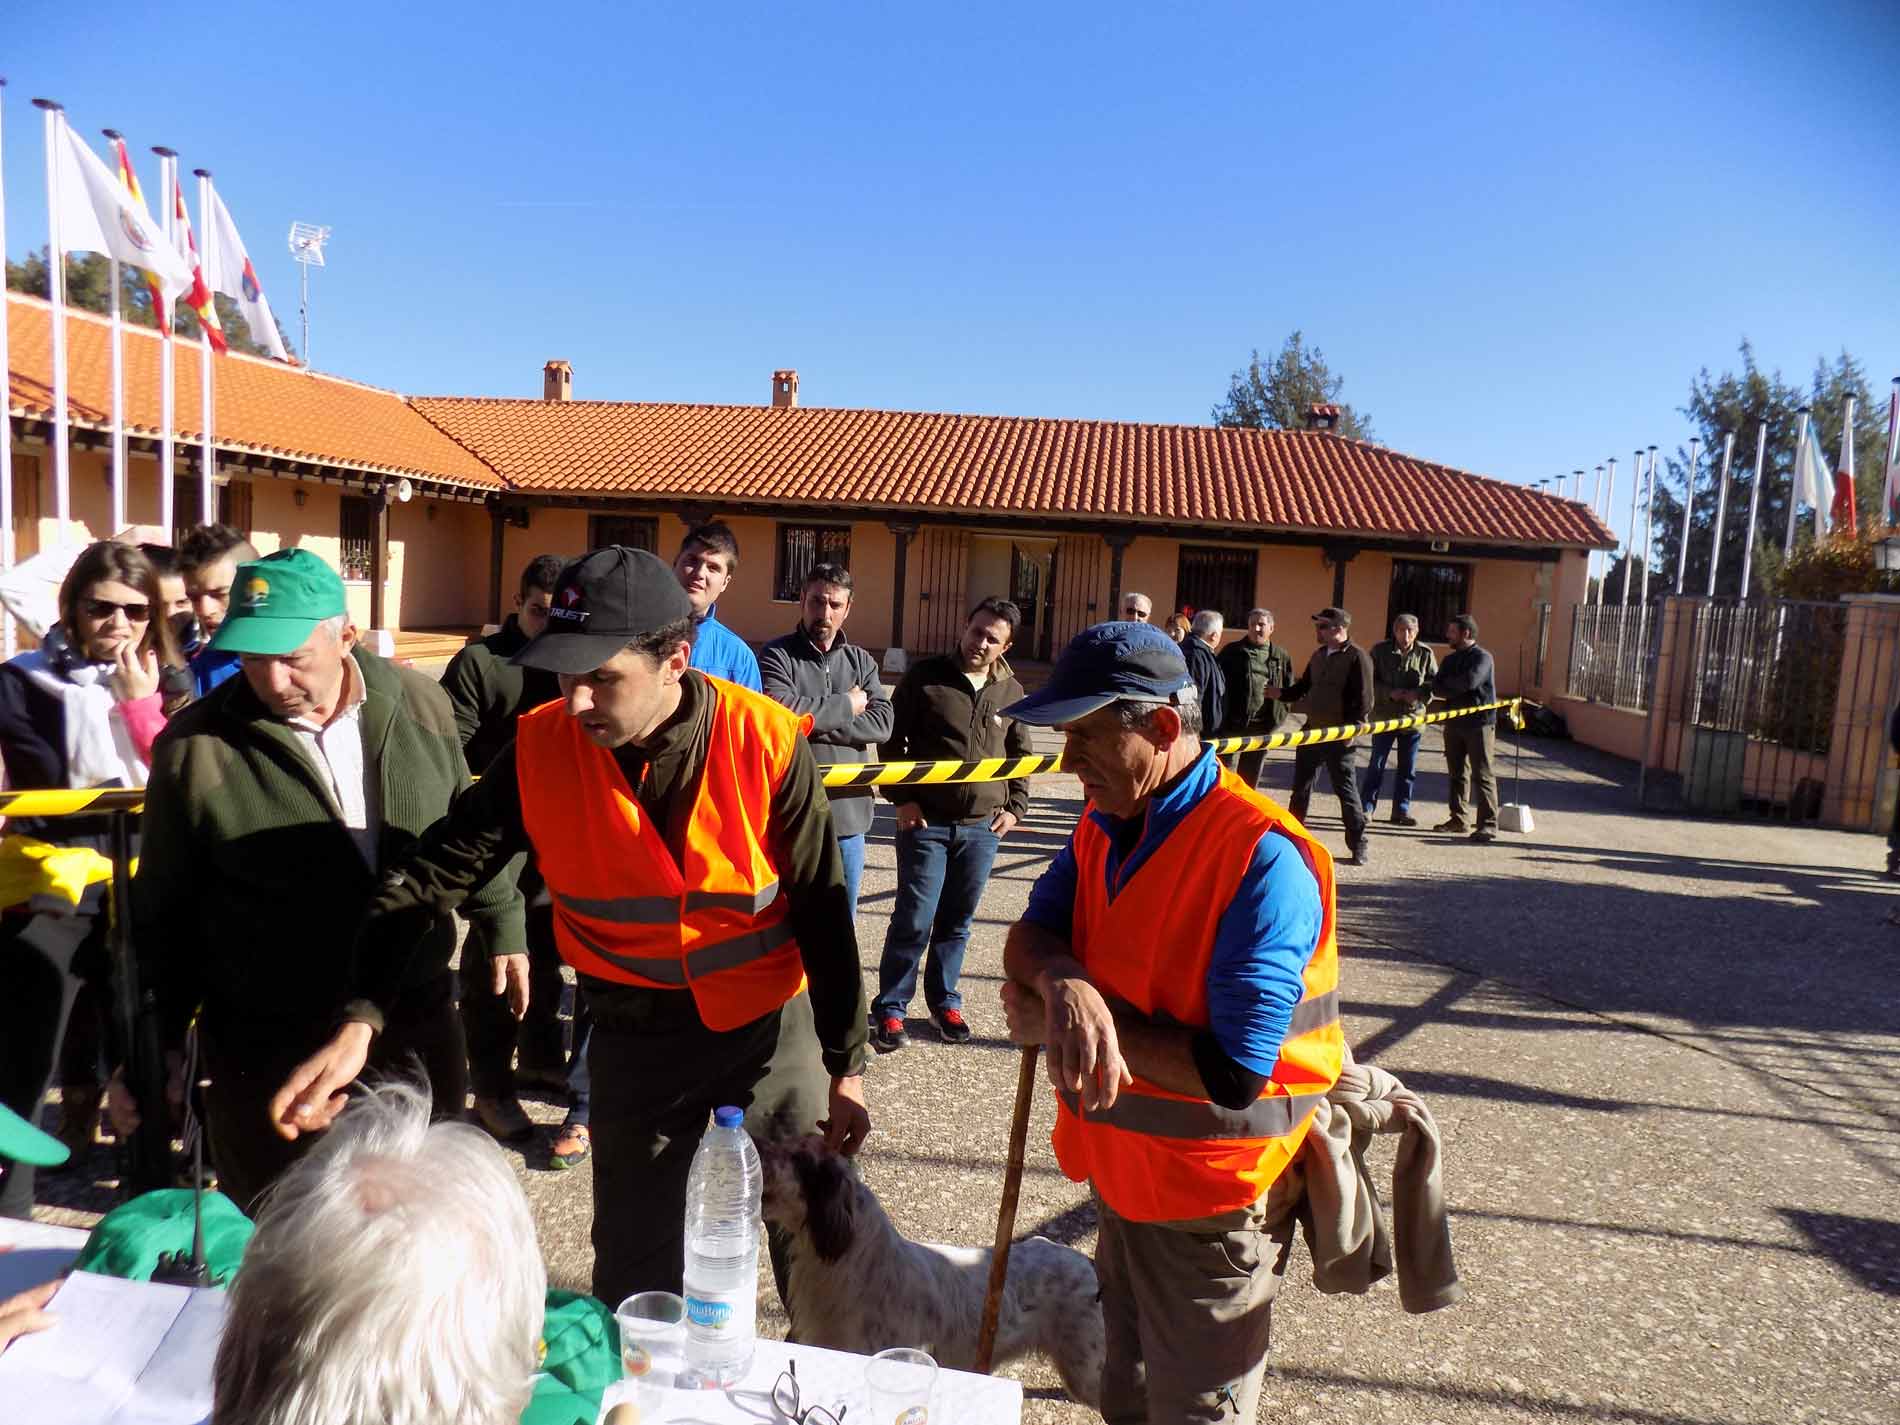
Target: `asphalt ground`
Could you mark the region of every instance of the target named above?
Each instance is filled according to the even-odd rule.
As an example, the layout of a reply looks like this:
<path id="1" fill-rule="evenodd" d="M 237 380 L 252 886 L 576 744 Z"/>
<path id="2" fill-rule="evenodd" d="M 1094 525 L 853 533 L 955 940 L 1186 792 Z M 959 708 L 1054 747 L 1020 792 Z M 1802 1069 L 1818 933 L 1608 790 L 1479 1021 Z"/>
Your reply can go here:
<path id="1" fill-rule="evenodd" d="M 1373 865 L 1339 869 L 1343 1007 L 1355 1050 L 1423 1092 L 1439 1123 L 1464 1303 L 1422 1318 L 1403 1315 L 1391 1281 L 1362 1298 L 1320 1296 L 1298 1245 L 1279 1301 L 1260 1421 L 1632 1423 L 1900 1422 L 1900 886 L 1877 875 L 1885 849 L 1876 837 L 1758 823 L 1665 818 L 1636 812 L 1631 766 L 1568 743 L 1525 742 L 1523 790 L 1537 829 L 1489 845 L 1376 823 Z M 996 998 L 1003 935 L 1081 808 L 1071 778 L 1038 779 L 1029 821 L 1006 841 L 976 926 L 963 981 L 976 1039 L 958 1048 L 938 1043 L 917 1005 L 911 1049 L 873 1061 L 866 1088 L 875 1125 L 862 1170 L 900 1227 L 920 1239 L 987 1245 L 993 1235 L 1017 1065 Z M 554 1284 L 585 1287 L 590 1267 L 591 1171 L 547 1172 L 545 1142 L 514 1152 Z M 1039 1094 L 1017 1228 L 1091 1249 L 1094 1222 L 1084 1189 L 1063 1179 L 1048 1149 L 1051 1100 Z M 861 957 L 873 978 L 895 880 L 888 808 L 871 834 L 859 923 Z M 97 1149 L 86 1171 L 44 1180 L 44 1217 L 83 1224 L 110 1200 L 108 1149 Z M 1048 1368 L 1027 1363 L 1025 1421 L 1092 1419 L 1062 1397 Z M 1441 817 L 1445 783 L 1438 735 L 1428 732 L 1415 811 L 1427 826 Z M 1310 824 L 1341 851 L 1336 802 L 1322 789 Z M 763 1330 L 784 1330 L 768 1280 L 761 1295 Z M 1268 789 L 1284 796 L 1292 758 L 1277 753 Z M 558 1122 L 558 1104 L 527 1100 L 537 1121 Z M 1374 1144 L 1375 1178 L 1386 1180 L 1392 1148 Z"/>

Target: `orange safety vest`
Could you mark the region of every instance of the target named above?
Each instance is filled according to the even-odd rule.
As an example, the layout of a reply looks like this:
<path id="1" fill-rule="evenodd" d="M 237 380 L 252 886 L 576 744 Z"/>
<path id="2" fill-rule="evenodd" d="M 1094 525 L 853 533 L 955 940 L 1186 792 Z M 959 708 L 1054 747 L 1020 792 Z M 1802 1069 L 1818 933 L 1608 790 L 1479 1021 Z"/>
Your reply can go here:
<path id="1" fill-rule="evenodd" d="M 562 957 L 578 971 L 598 979 L 651 988 L 691 990 L 703 1023 L 713 1030 L 733 1030 L 777 1009 L 805 988 L 802 960 L 766 833 L 770 804 L 810 723 L 756 692 L 708 676 L 714 706 L 705 763 L 678 860 L 633 793 L 613 753 L 592 743 L 559 701 L 523 714 L 516 727 L 516 758 L 523 819 L 553 903 L 556 942 Z"/>
<path id="2" fill-rule="evenodd" d="M 1106 882 L 1109 835 L 1086 813 L 1071 838 L 1078 876 L 1071 945 L 1096 987 L 1157 1021 L 1203 1030 L 1209 1023 L 1206 982 L 1219 922 L 1252 862 L 1259 839 L 1277 829 L 1294 841 L 1318 881 L 1324 910 L 1320 938 L 1303 972 L 1304 989 L 1269 1080 L 1257 1100 L 1245 1110 L 1228 1110 L 1205 1098 L 1172 1093 L 1136 1075 L 1108 1110 L 1084 1111 L 1077 1095 L 1060 1093 L 1052 1146 L 1068 1178 L 1091 1181 L 1109 1207 L 1131 1221 L 1170 1221 L 1198 1218 L 1244 1207 L 1258 1199 L 1297 1153 L 1318 1103 L 1339 1078 L 1345 1041 L 1339 1020 L 1334 871 L 1330 854 L 1289 813 L 1222 766 L 1217 784 L 1157 846 L 1111 899 Z"/>

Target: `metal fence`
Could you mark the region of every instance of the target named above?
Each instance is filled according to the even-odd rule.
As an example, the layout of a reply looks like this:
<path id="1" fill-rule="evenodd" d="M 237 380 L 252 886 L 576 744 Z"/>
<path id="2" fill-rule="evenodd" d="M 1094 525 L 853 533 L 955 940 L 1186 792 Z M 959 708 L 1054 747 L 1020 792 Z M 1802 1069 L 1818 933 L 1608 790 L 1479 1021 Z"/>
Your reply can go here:
<path id="1" fill-rule="evenodd" d="M 1654 666 L 1653 643 L 1657 629 L 1657 611 L 1651 606 L 1598 606 L 1580 603 L 1574 611 L 1567 695 L 1643 712 L 1650 704 Z"/>

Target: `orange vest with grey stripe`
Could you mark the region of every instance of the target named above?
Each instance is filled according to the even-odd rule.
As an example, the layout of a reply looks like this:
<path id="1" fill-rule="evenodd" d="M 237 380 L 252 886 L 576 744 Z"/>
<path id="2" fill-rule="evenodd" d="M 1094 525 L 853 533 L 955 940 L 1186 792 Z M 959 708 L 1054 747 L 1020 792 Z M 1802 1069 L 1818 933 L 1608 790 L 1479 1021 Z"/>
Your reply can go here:
<path id="1" fill-rule="evenodd" d="M 712 1030 L 733 1030 L 781 1007 L 806 986 L 803 968 L 767 834 L 770 804 L 810 723 L 757 693 L 708 676 L 714 704 L 705 762 L 677 858 L 634 794 L 612 752 L 593 744 L 560 702 L 545 705 L 519 718 L 516 755 L 523 819 L 553 903 L 556 940 L 561 956 L 583 974 L 618 983 L 691 992 L 703 1022 Z"/>
<path id="2" fill-rule="evenodd" d="M 1086 814 L 1071 839 L 1078 875 L 1071 944 L 1096 987 L 1159 1022 L 1205 1030 L 1209 1022 L 1206 981 L 1220 919 L 1250 866 L 1261 837 L 1278 831 L 1291 839 L 1318 881 L 1323 907 L 1322 933 L 1303 973 L 1304 990 L 1269 1080 L 1254 1103 L 1244 1110 L 1229 1110 L 1203 1098 L 1172 1093 L 1138 1076 L 1107 1110 L 1084 1111 L 1077 1096 L 1060 1093 L 1053 1142 L 1059 1164 L 1072 1181 L 1090 1180 L 1107 1204 L 1130 1221 L 1171 1221 L 1197 1218 L 1244 1207 L 1261 1197 L 1299 1149 L 1318 1103 L 1339 1078 L 1345 1042 L 1339 1018 L 1334 873 L 1330 854 L 1290 814 L 1223 767 L 1217 783 L 1111 897 L 1106 882 L 1109 835 Z"/>

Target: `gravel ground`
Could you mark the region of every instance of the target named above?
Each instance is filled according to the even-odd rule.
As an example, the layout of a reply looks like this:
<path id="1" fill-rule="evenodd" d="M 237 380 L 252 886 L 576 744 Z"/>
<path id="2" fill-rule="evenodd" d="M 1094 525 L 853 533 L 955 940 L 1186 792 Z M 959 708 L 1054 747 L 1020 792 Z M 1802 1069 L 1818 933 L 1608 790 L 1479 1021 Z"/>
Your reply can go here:
<path id="1" fill-rule="evenodd" d="M 1281 1301 L 1260 1420 L 1388 1422 L 1900 1422 L 1900 982 L 1900 888 L 1876 875 L 1884 850 L 1874 837 L 1760 824 L 1667 819 L 1635 813 L 1630 766 L 1570 744 L 1527 743 L 1524 790 L 1538 829 L 1482 848 L 1449 836 L 1379 826 L 1372 867 L 1340 869 L 1344 1009 L 1357 1051 L 1424 1092 L 1440 1123 L 1465 1303 L 1428 1317 L 1404 1316 L 1389 1281 L 1363 1299 L 1319 1296 L 1297 1246 Z M 996 1000 L 1003 933 L 1080 809 L 1073 781 L 1039 780 L 1031 817 L 1000 854 L 964 972 L 974 1043 L 952 1048 L 915 1020 L 913 1049 L 874 1061 L 867 1088 L 875 1125 L 863 1171 L 900 1227 L 920 1238 L 972 1244 L 991 1240 L 1017 1067 Z M 554 1283 L 585 1287 L 590 1265 L 591 1171 L 546 1172 L 544 1143 L 518 1159 Z M 1084 1191 L 1059 1175 L 1047 1146 L 1051 1112 L 1039 1096 L 1018 1225 L 1089 1250 L 1094 1225 Z M 867 974 L 873 974 L 895 876 L 887 808 L 870 840 L 859 929 Z M 72 1172 L 47 1181 L 45 1218 L 84 1224 L 111 1198 L 107 1180 Z M 1048 1369 L 1028 1363 L 1026 1421 L 1063 1422 L 1093 1418 L 1063 1399 Z M 1443 759 L 1428 733 L 1417 810 L 1429 826 L 1443 805 Z M 1315 799 L 1314 829 L 1338 850 L 1336 804 Z M 765 1330 L 784 1330 L 767 1286 Z M 558 1122 L 557 1106 L 529 1101 L 538 1121 Z M 1375 1176 L 1389 1171 L 1389 1149 L 1375 1149 Z M 1283 795 L 1291 761 L 1272 773 Z"/>

